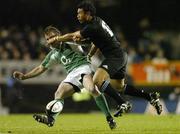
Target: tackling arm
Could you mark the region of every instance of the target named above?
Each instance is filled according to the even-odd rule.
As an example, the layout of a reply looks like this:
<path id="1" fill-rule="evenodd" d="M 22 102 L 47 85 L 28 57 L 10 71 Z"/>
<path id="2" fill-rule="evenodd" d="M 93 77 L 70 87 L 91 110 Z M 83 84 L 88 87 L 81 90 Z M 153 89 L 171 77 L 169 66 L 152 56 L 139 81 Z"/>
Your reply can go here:
<path id="1" fill-rule="evenodd" d="M 16 71 L 13 73 L 13 77 L 20 80 L 23 80 L 35 77 L 41 74 L 47 70 L 47 68 L 46 68 L 41 65 L 39 65 L 39 66 L 35 68 L 29 72 L 25 74 L 24 74 L 20 72 Z"/>
<path id="2" fill-rule="evenodd" d="M 51 38 L 48 40 L 47 39 L 48 44 L 54 45 L 53 44 L 53 43 L 58 42 L 62 42 L 73 41 L 71 40 L 77 41 L 81 40 L 82 36 L 81 37 L 80 31 L 77 31 L 73 33 L 68 33 L 63 35 L 59 35 L 55 37 Z"/>

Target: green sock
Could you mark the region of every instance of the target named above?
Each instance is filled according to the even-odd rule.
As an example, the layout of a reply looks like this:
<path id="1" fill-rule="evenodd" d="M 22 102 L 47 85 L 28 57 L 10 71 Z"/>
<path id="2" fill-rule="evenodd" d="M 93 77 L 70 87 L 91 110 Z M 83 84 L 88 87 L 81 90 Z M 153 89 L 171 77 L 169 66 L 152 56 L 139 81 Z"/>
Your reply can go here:
<path id="1" fill-rule="evenodd" d="M 106 116 L 107 118 L 107 116 L 111 116 L 109 108 L 106 100 L 103 94 L 99 95 L 98 97 L 94 97 L 95 100 L 97 105 L 100 109 Z"/>
<path id="2" fill-rule="evenodd" d="M 62 110 L 60 112 L 56 113 L 46 113 L 53 118 L 55 120 Z M 61 102 L 62 105 L 64 105 L 64 100 L 62 99 L 54 99 L 56 100 L 60 102 Z"/>

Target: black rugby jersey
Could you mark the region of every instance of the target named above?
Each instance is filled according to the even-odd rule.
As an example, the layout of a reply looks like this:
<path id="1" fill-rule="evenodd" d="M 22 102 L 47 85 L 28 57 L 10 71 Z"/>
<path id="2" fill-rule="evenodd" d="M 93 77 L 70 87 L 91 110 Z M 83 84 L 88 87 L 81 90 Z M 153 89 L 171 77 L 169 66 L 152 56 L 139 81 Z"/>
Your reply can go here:
<path id="1" fill-rule="evenodd" d="M 123 52 L 120 46 L 120 43 L 114 35 L 114 34 L 110 28 L 101 18 L 97 17 L 93 17 L 93 18 L 90 22 L 86 22 L 84 25 L 84 26 L 80 32 L 83 37 L 85 38 L 89 38 L 94 44 L 94 45 L 100 49 L 102 53 L 106 58 L 121 57 L 121 55 Z"/>

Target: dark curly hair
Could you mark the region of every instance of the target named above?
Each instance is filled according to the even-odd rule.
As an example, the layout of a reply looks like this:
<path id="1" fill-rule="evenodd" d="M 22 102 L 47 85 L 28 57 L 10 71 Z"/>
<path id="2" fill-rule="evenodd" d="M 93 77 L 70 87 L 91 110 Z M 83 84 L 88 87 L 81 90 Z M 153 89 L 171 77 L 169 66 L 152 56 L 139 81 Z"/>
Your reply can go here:
<path id="1" fill-rule="evenodd" d="M 91 16 L 94 16 L 96 13 L 96 9 L 94 5 L 91 1 L 82 1 L 82 2 L 78 4 L 77 8 L 81 8 L 82 9 L 86 12 L 90 12 Z"/>

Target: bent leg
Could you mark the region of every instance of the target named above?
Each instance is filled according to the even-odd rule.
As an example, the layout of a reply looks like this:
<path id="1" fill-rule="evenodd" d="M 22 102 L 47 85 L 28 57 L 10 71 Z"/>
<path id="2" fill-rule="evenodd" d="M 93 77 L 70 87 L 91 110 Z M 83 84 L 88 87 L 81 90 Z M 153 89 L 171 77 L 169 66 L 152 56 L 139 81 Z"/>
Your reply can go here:
<path id="1" fill-rule="evenodd" d="M 116 123 L 110 113 L 110 111 L 106 100 L 103 94 L 100 94 L 102 93 L 98 90 L 97 86 L 94 85 L 93 80 L 91 75 L 84 75 L 83 80 L 83 85 L 92 95 L 93 96 L 96 103 L 99 108 L 105 115 L 110 128 L 110 129 L 114 129 L 116 127 Z"/>
<path id="2" fill-rule="evenodd" d="M 159 100 L 160 95 L 158 95 L 160 94 L 156 92 L 152 93 L 147 93 L 143 91 L 145 90 L 139 89 L 138 89 L 132 85 L 127 84 L 127 85 L 125 84 L 124 79 L 119 80 L 111 79 L 111 83 L 114 88 L 118 89 L 120 93 L 124 93 L 123 94 L 137 97 L 142 98 L 150 102 L 152 106 L 153 105 L 154 106 L 158 114 L 161 114 L 162 110 L 162 106 Z"/>
<path id="3" fill-rule="evenodd" d="M 56 92 L 55 93 L 55 97 L 53 98 L 58 99 L 64 99 L 70 96 L 73 96 L 71 95 L 75 92 L 72 85 L 68 83 L 64 82 L 62 82 L 59 86 Z"/>
<path id="4" fill-rule="evenodd" d="M 97 105 L 106 116 L 107 118 L 107 116 L 111 116 L 109 108 L 106 100 L 103 94 L 100 94 L 102 93 L 98 90 L 97 86 L 95 86 L 93 82 L 92 77 L 91 75 L 84 75 L 83 80 L 83 86 L 91 93 L 95 100 Z"/>
<path id="5" fill-rule="evenodd" d="M 133 85 L 125 84 L 125 80 L 124 78 L 122 79 L 117 80 L 115 79 L 111 79 L 111 83 L 114 88 L 115 88 L 116 90 L 117 88 L 120 93 L 124 93 L 126 95 L 134 96 L 138 97 L 143 98 L 149 101 L 151 100 L 150 96 L 151 95 L 147 93 L 140 89 L 136 89 Z"/>
<path id="6" fill-rule="evenodd" d="M 45 124 L 50 127 L 52 127 L 54 125 L 56 118 L 62 110 L 63 109 L 64 101 L 63 99 L 67 97 L 72 95 L 74 93 L 73 86 L 67 83 L 63 83 L 63 81 L 59 86 L 55 94 L 55 99 L 49 102 L 46 107 L 46 115 L 44 115 L 34 114 L 33 117 L 35 120 L 41 123 Z M 55 109 L 58 111 L 54 113 L 52 109 L 54 105 L 56 105 L 56 108 L 60 108 L 61 106 L 61 110 Z"/>
<path id="7" fill-rule="evenodd" d="M 110 82 L 113 88 L 117 90 L 119 92 L 124 92 L 125 81 L 124 77 L 123 79 L 111 79 Z"/>
<path id="8" fill-rule="evenodd" d="M 146 92 L 142 89 L 137 89 L 135 86 L 131 85 L 127 85 L 129 84 L 125 85 L 124 84 L 124 88 L 123 93 L 126 95 L 134 96 L 137 97 L 142 98 L 150 102 L 151 105 L 153 105 L 157 112 L 157 114 L 161 114 L 162 110 L 162 106 L 160 102 L 160 94 L 156 92 L 148 93 Z"/>
<path id="9" fill-rule="evenodd" d="M 55 99 L 56 101 L 62 103 L 60 104 L 64 105 L 64 99 L 70 96 L 73 96 L 71 95 L 75 92 L 72 85 L 68 83 L 62 82 L 59 86 L 56 92 L 55 93 Z M 55 119 L 59 114 L 62 110 L 60 112 L 56 113 L 55 114 L 50 111 L 49 114 L 47 111 L 48 116 L 50 116 L 54 118 Z M 48 104 L 52 102 L 53 101 L 49 102 Z"/>
<path id="10" fill-rule="evenodd" d="M 109 78 L 109 75 L 106 70 L 102 68 L 98 68 L 95 73 L 95 74 L 93 78 L 94 83 L 97 85 L 100 90 L 100 91 L 105 93 L 112 98 L 117 102 L 117 104 L 121 105 L 121 104 L 126 102 L 124 100 L 117 91 L 111 86 Z"/>
<path id="11" fill-rule="evenodd" d="M 88 74 L 86 75 L 84 75 L 83 78 L 83 84 L 84 88 L 88 90 L 93 97 L 96 97 L 100 95 L 101 94 L 99 90 L 96 89 L 94 83 L 93 82 L 92 75 Z"/>

